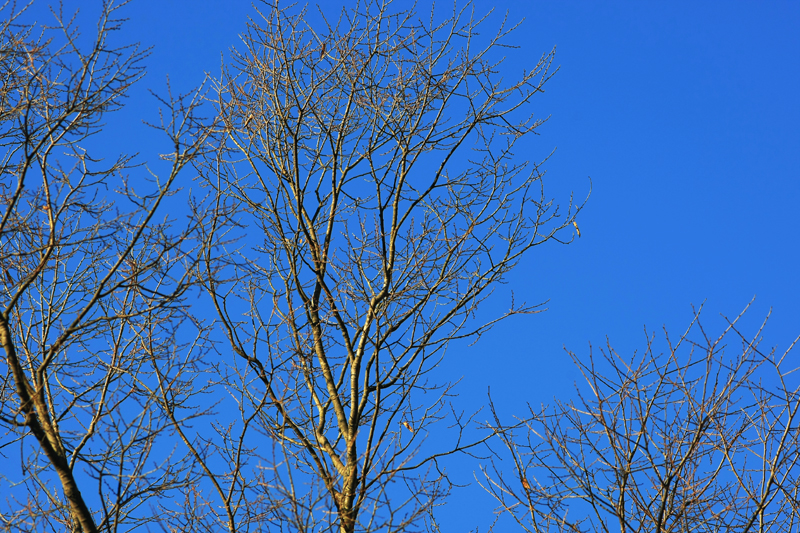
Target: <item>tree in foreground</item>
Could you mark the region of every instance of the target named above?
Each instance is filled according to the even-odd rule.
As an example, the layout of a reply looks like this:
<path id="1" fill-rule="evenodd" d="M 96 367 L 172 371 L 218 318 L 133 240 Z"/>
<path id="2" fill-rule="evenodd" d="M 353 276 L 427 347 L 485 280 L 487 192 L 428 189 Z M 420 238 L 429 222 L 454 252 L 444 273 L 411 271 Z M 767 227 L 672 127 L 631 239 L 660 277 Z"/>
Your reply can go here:
<path id="1" fill-rule="evenodd" d="M 217 118 L 202 124 L 196 117 L 200 98 L 164 99 L 161 128 L 171 143 L 166 175 L 148 174 L 127 156 L 109 161 L 91 151 L 104 120 L 144 71 L 137 48 L 114 48 L 109 33 L 120 28 L 116 5 L 105 3 L 94 40 L 85 48 L 70 17 L 56 12 L 56 27 L 42 31 L 26 25 L 12 3 L 5 6 L 2 40 L 0 111 L 3 215 L 0 224 L 1 301 L 0 335 L 6 363 L 0 394 L 4 454 L 18 445 L 20 472 L 3 470 L 2 527 L 12 530 L 125 531 L 149 526 L 174 531 L 400 531 L 418 527 L 449 490 L 439 461 L 444 455 L 471 451 L 493 432 L 467 439 L 468 420 L 455 415 L 451 446 L 432 451 L 421 445 L 434 424 L 448 417 L 449 384 L 431 374 L 453 340 L 475 338 L 505 316 L 536 312 L 536 307 L 513 304 L 505 315 L 477 322 L 477 308 L 530 249 L 569 232 L 578 208 L 559 209 L 546 194 L 539 165 L 518 154 L 541 123 L 527 108 L 552 74 L 550 52 L 514 81 L 501 77 L 503 48 L 510 30 L 504 26 L 487 38 L 477 36 L 485 22 L 463 9 L 441 22 L 424 22 L 389 5 L 363 4 L 313 28 L 310 14 L 264 5 L 203 105 Z M 206 192 L 187 204 L 188 222 L 180 225 L 164 213 L 164 201 L 178 191 L 176 177 L 192 163 Z M 186 296 L 201 289 L 215 317 L 188 312 Z"/>
<path id="2" fill-rule="evenodd" d="M 435 450 L 420 446 L 435 426 L 445 434 L 452 385 L 431 376 L 452 341 L 477 337 L 502 318 L 535 312 L 537 308 L 513 303 L 504 315 L 476 321 L 477 309 L 527 252 L 569 230 L 578 210 L 572 203 L 561 211 L 546 194 L 539 165 L 518 153 L 542 122 L 527 108 L 553 73 L 551 51 L 515 80 L 502 75 L 502 52 L 512 28 L 502 26 L 487 38 L 477 36 L 485 24 L 466 8 L 437 23 L 379 3 L 363 3 L 334 19 L 267 6 L 261 18 L 252 22 L 217 83 L 215 103 L 220 119 L 211 151 L 198 168 L 211 195 L 213 218 L 205 238 L 204 281 L 226 340 L 218 347 L 227 364 L 224 379 L 240 418 L 220 427 L 213 440 L 185 439 L 217 491 L 222 525 L 268 523 L 293 531 L 398 531 L 417 528 L 449 490 L 440 461 L 446 454 L 468 453 L 492 434 L 467 439 L 468 420 L 453 416 L 451 444 Z"/>
<path id="3" fill-rule="evenodd" d="M 791 353 L 794 343 L 784 352 L 764 351 L 760 345 L 763 326 L 751 337 L 745 336 L 738 325 L 744 314 L 734 319 L 718 337 L 708 336 L 700 323 L 699 311 L 688 330 L 677 338 L 666 335 L 666 353 L 658 353 L 652 335 L 644 352 L 627 358 L 609 346 L 598 359 L 591 354 L 586 360 L 570 354 L 585 380 L 573 401 L 556 403 L 552 408 L 531 409 L 525 436 L 500 432 L 514 467 L 512 474 L 497 465 L 485 468 L 482 485 L 497 499 L 501 516 L 511 517 L 524 531 L 721 532 L 793 532 L 800 526 L 800 382 L 797 359 Z"/>

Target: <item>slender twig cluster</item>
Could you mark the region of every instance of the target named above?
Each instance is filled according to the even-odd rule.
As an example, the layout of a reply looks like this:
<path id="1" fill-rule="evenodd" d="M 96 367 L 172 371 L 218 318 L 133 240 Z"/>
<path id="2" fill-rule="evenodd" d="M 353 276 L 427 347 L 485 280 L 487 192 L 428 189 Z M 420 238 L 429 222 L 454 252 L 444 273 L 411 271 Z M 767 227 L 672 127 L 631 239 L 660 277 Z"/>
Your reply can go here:
<path id="1" fill-rule="evenodd" d="M 501 515 L 511 517 L 526 531 L 626 531 L 795 532 L 800 518 L 800 388 L 791 354 L 794 343 L 785 352 L 764 351 L 760 345 L 763 326 L 752 336 L 746 337 L 738 326 L 743 314 L 730 322 L 718 337 L 709 337 L 701 325 L 699 310 L 687 331 L 676 339 L 666 334 L 666 352 L 657 351 L 654 337 L 649 335 L 646 349 L 639 356 L 622 357 L 609 346 L 599 359 L 590 354 L 588 361 L 570 354 L 585 380 L 577 390 L 577 400 L 531 411 L 525 436 L 502 431 L 501 435 L 514 466 L 512 475 L 499 464 L 485 469 L 482 484 L 498 501 Z"/>

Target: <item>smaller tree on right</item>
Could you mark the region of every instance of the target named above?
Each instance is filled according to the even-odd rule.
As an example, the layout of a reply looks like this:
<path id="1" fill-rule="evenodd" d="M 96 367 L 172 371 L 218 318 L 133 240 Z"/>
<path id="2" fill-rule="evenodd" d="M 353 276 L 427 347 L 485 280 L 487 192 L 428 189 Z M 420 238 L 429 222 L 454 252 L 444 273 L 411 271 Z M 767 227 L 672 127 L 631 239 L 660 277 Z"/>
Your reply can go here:
<path id="1" fill-rule="evenodd" d="M 798 359 L 790 353 L 796 341 L 785 351 L 763 351 L 760 345 L 763 324 L 752 338 L 744 335 L 739 327 L 744 311 L 716 337 L 705 334 L 698 310 L 688 330 L 676 339 L 666 333 L 666 351 L 658 353 L 651 334 L 645 351 L 623 358 L 610 345 L 597 356 L 581 359 L 569 353 L 585 379 L 574 400 L 531 410 L 524 435 L 508 430 L 501 434 L 512 461 L 513 471 L 497 463 L 483 469 L 481 484 L 499 502 L 498 513 L 512 517 L 525 531 L 717 532 L 722 531 L 790 532 L 800 529 L 800 376 Z"/>

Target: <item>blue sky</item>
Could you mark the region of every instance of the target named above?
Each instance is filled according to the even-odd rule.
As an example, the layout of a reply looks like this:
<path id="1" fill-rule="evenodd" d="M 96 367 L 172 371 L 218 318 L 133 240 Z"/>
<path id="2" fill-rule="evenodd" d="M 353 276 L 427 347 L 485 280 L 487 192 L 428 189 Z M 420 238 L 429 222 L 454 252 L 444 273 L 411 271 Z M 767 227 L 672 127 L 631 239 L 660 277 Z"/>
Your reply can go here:
<path id="1" fill-rule="evenodd" d="M 712 334 L 723 323 L 718 315 L 735 316 L 755 296 L 747 324 L 759 324 L 771 307 L 774 314 L 765 333 L 765 344 L 786 347 L 800 332 L 800 283 L 797 276 L 800 182 L 800 2 L 656 2 L 476 1 L 476 13 L 495 9 L 495 22 L 507 11 L 510 21 L 525 19 L 511 41 L 520 48 L 509 51 L 505 69 L 513 74 L 556 45 L 560 70 L 534 105 L 537 114 L 551 117 L 530 146 L 530 159 L 541 159 L 557 147 L 547 166 L 547 182 L 562 201 L 571 190 L 582 200 L 592 183 L 592 195 L 579 220 L 582 236 L 569 246 L 547 245 L 533 251 L 487 305 L 487 313 L 507 308 L 509 290 L 530 303 L 548 300 L 548 312 L 503 323 L 473 346 L 453 346 L 444 370 L 465 377 L 461 387 L 467 407 L 482 404 L 488 386 L 506 412 L 547 401 L 577 380 L 563 349 L 587 354 L 589 344 L 604 345 L 606 338 L 624 354 L 644 345 L 643 327 L 657 331 L 663 326 L 676 333 L 690 323 L 693 305 L 703 305 Z M 136 0 L 124 9 L 130 20 L 121 39 L 153 47 L 146 78 L 135 90 L 126 110 L 113 120 L 114 146 L 144 154 L 157 144 L 134 119 L 155 116 L 147 88 L 162 92 L 167 74 L 176 90 L 188 90 L 203 80 L 203 72 L 218 73 L 221 53 L 236 45 L 252 7 L 245 1 Z M 337 10 L 348 2 L 323 2 L 324 10 Z M 416 9 L 426 14 L 431 3 L 420 1 Z M 78 1 L 67 0 L 64 9 L 78 8 Z M 451 516 L 453 526 L 470 522 Z"/>
<path id="2" fill-rule="evenodd" d="M 532 160 L 558 149 L 547 165 L 547 181 L 560 199 L 571 190 L 582 199 L 592 181 L 592 195 L 579 220 L 583 238 L 568 246 L 546 246 L 535 251 L 520 265 L 508 286 L 529 302 L 549 300 L 549 312 L 504 325 L 472 351 L 512 350 L 526 355 L 516 363 L 545 369 L 551 359 L 560 358 L 562 346 L 578 351 L 607 337 L 632 349 L 640 343 L 643 327 L 679 329 L 691 320 L 691 306 L 704 303 L 709 320 L 721 313 L 734 316 L 756 295 L 752 317 L 755 322 L 773 308 L 769 337 L 783 346 L 800 331 L 800 287 L 796 269 L 800 190 L 800 101 L 795 94 L 800 80 L 800 4 L 789 2 L 537 2 L 481 1 L 474 4 L 477 14 L 494 9 L 495 22 L 507 11 L 510 21 L 525 19 L 511 41 L 520 48 L 510 51 L 504 68 L 512 75 L 555 45 L 560 69 L 534 107 L 537 114 L 551 117 L 532 144 Z M 124 9 L 130 20 L 124 37 L 153 47 L 146 76 L 125 112 L 138 117 L 153 112 L 145 89 L 162 90 L 168 74 L 174 87 L 185 91 L 219 70 L 220 54 L 237 44 L 247 16 L 253 13 L 250 2 L 137 0 Z M 349 2 L 322 2 L 322 9 L 333 12 Z M 425 14 L 431 3 L 419 2 L 416 9 Z M 505 307 L 504 298 L 498 294 L 496 305 Z M 515 338 L 521 326 L 526 338 Z M 127 131 L 137 131 L 126 119 Z M 511 344 L 502 350 L 495 343 Z"/>

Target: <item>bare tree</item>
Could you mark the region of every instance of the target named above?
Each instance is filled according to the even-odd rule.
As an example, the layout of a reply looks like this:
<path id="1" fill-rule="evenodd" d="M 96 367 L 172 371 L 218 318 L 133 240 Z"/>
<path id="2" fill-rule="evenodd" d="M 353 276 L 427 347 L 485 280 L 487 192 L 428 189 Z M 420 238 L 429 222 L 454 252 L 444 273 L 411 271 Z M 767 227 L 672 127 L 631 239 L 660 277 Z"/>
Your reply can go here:
<path id="1" fill-rule="evenodd" d="M 501 431 L 514 468 L 511 475 L 498 464 L 484 470 L 483 486 L 498 500 L 500 514 L 511 517 L 526 531 L 617 531 L 795 532 L 800 522 L 800 388 L 791 346 L 783 353 L 761 351 L 762 324 L 754 336 L 745 336 L 738 325 L 743 315 L 738 315 L 717 338 L 707 336 L 697 313 L 688 330 L 677 339 L 666 335 L 667 353 L 657 353 L 652 335 L 643 354 L 624 358 L 609 346 L 600 359 L 590 355 L 586 361 L 570 353 L 584 380 L 575 401 L 558 402 L 551 408 L 532 409 L 525 436 Z"/>
<path id="2" fill-rule="evenodd" d="M 452 340 L 476 338 L 499 320 L 539 309 L 514 302 L 505 314 L 478 323 L 475 310 L 529 250 L 570 231 L 579 206 L 560 210 L 545 193 L 541 166 L 516 152 L 544 121 L 530 115 L 529 103 L 552 75 L 553 51 L 545 54 L 514 81 L 502 76 L 502 54 L 510 28 L 504 24 L 487 38 L 477 36 L 487 22 L 465 8 L 441 22 L 419 20 L 416 12 L 397 12 L 388 4 L 365 2 L 336 19 L 266 4 L 259 20 L 251 20 L 240 51 L 234 52 L 215 88 L 219 122 L 210 153 L 197 168 L 212 195 L 213 220 L 206 227 L 203 277 L 225 338 L 219 353 L 234 355 L 220 371 L 232 402 L 229 421 L 210 432 L 177 428 L 216 491 L 216 510 L 195 519 L 236 531 L 268 522 L 285 531 L 401 531 L 423 519 L 449 490 L 438 459 L 447 453 L 468 452 L 492 433 L 466 440 L 467 418 L 453 415 L 452 446 L 437 451 L 421 445 L 436 423 L 447 419 L 451 385 L 430 378 Z M 170 526 L 179 531 L 188 525 L 177 514 Z"/>
<path id="3" fill-rule="evenodd" d="M 3 469 L 2 526 L 8 530 L 128 531 L 152 522 L 167 530 L 402 531 L 428 518 L 450 489 L 440 457 L 472 452 L 495 432 L 470 433 L 471 419 L 448 406 L 453 385 L 432 375 L 452 340 L 476 339 L 500 319 L 540 310 L 514 301 L 506 314 L 478 322 L 476 310 L 529 250 L 570 231 L 580 207 L 571 202 L 562 212 L 545 193 L 540 165 L 516 154 L 541 124 L 526 108 L 553 73 L 550 51 L 512 83 L 501 78 L 507 25 L 486 39 L 477 35 L 486 22 L 461 9 L 442 22 L 420 22 L 414 12 L 393 12 L 390 5 L 365 4 L 312 28 L 310 14 L 266 5 L 205 100 L 196 95 L 162 99 L 161 129 L 172 144 L 162 166 L 141 167 L 126 155 L 109 162 L 95 154 L 104 116 L 119 108 L 128 89 L 142 76 L 144 54 L 135 47 L 115 47 L 108 37 L 121 26 L 115 3 L 103 6 L 95 38 L 85 46 L 71 17 L 55 11 L 55 26 L 41 29 L 23 24 L 24 12 L 7 3 L 2 31 L 0 115 L 2 145 L 0 263 L 2 269 L 0 335 L 6 365 L 0 390 L 0 421 L 5 431 L 0 450 L 19 458 L 20 472 Z M 186 223 L 159 213 L 178 191 L 177 176 L 191 163 L 208 195 L 188 202 Z M 201 286 L 216 317 L 212 325 L 188 310 L 186 297 Z M 449 418 L 452 445 L 434 450 L 424 442 L 434 426 L 446 431 Z M 214 119 L 205 122 L 196 116 L 200 106 L 213 106 Z"/>
<path id="4" fill-rule="evenodd" d="M 167 161 L 166 174 L 158 175 L 135 166 L 128 155 L 110 161 L 93 153 L 94 137 L 103 130 L 102 119 L 119 107 L 128 90 L 142 75 L 144 53 L 136 47 L 116 47 L 109 37 L 121 25 L 114 2 L 104 3 L 94 38 L 80 37 L 72 14 L 54 10 L 55 25 L 43 29 L 24 24 L 25 10 L 8 3 L 3 6 L 0 33 L 0 142 L 2 146 L 0 165 L 0 341 L 5 355 L 0 390 L 0 425 L 7 431 L 2 441 L 2 492 L 6 500 L 0 514 L 0 528 L 16 531 L 65 530 L 91 532 L 128 528 L 154 517 L 141 506 L 148 498 L 189 482 L 190 464 L 155 447 L 156 438 L 170 427 L 154 388 L 160 381 L 154 367 L 174 368 L 173 354 L 184 341 L 176 336 L 177 326 L 187 319 L 182 298 L 192 283 L 192 224 L 181 227 L 157 212 L 176 187 L 176 176 L 206 143 L 194 115 L 199 97 L 164 99 L 163 121 L 155 126 L 169 135 L 171 153 L 161 156 Z M 18 445 L 20 465 L 6 455 Z"/>

